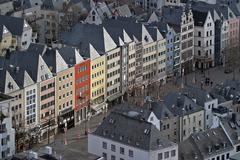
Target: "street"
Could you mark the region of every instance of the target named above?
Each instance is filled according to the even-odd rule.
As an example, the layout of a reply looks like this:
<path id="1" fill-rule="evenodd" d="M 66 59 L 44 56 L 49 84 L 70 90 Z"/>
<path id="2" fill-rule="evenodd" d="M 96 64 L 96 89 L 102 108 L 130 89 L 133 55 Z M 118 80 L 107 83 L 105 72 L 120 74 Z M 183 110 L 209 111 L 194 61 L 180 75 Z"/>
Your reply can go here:
<path id="1" fill-rule="evenodd" d="M 87 137 L 85 134 L 85 123 L 87 122 L 83 122 L 79 125 L 74 126 L 76 127 L 67 130 L 66 134 L 62 133 L 59 133 L 55 138 L 50 140 L 50 144 L 48 145 L 46 141 L 43 143 L 39 144 L 32 149 L 36 151 L 41 147 L 45 146 L 51 146 L 57 154 L 58 155 L 62 157 L 62 160 L 92 160 L 97 158 L 98 157 L 88 154 L 87 147 Z M 103 117 L 107 115 L 102 113 L 98 115 L 91 118 L 90 123 L 86 124 L 90 124 L 90 128 L 89 132 L 93 132 L 101 122 L 103 118 Z"/>

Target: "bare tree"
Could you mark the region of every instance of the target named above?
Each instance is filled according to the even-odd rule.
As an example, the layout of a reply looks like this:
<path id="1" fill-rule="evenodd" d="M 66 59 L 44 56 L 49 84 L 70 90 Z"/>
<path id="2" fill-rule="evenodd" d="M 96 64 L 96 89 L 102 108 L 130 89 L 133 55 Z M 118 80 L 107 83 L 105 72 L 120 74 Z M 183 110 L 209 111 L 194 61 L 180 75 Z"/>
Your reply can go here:
<path id="1" fill-rule="evenodd" d="M 232 72 L 233 76 L 233 79 L 235 79 L 235 75 L 237 70 L 239 69 L 240 63 L 240 45 L 239 43 L 235 45 L 229 45 L 229 47 L 225 50 L 224 54 L 225 64 L 225 72 L 228 73 Z"/>

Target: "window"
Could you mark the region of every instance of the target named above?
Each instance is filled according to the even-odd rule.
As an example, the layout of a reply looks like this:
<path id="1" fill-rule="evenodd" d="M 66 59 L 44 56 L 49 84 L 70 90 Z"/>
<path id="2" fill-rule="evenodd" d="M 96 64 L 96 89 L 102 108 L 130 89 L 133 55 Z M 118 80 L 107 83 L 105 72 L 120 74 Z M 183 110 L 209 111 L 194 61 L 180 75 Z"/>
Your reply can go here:
<path id="1" fill-rule="evenodd" d="M 133 151 L 131 150 L 129 150 L 129 157 L 133 157 Z"/>
<path id="2" fill-rule="evenodd" d="M 104 159 L 105 160 L 107 160 L 107 154 L 103 152 L 102 155 Z"/>
<path id="3" fill-rule="evenodd" d="M 112 144 L 111 147 L 111 149 L 114 153 L 116 150 L 116 146 Z"/>
<path id="4" fill-rule="evenodd" d="M 111 155 L 111 160 L 116 160 L 116 157 L 113 155 Z"/>
<path id="5" fill-rule="evenodd" d="M 198 41 L 198 46 L 201 46 L 201 41 Z"/>
<path id="6" fill-rule="evenodd" d="M 124 154 L 124 148 L 120 147 L 120 154 Z"/>
<path id="7" fill-rule="evenodd" d="M 107 149 L 107 143 L 105 142 L 102 143 L 102 148 Z"/>
<path id="8" fill-rule="evenodd" d="M 225 155 L 223 153 L 221 160 L 225 160 Z"/>
<path id="9" fill-rule="evenodd" d="M 176 155 L 176 150 L 172 150 L 171 153 L 171 157 L 175 157 Z"/>
<path id="10" fill-rule="evenodd" d="M 229 153 L 226 154 L 226 159 L 229 159 Z"/>
<path id="11" fill-rule="evenodd" d="M 239 144 L 236 148 L 236 152 L 239 152 L 240 150 L 240 146 Z"/>
<path id="12" fill-rule="evenodd" d="M 200 38 L 201 36 L 201 32 L 199 30 L 198 35 Z"/>
<path id="13" fill-rule="evenodd" d="M 164 159 L 169 158 L 169 151 L 168 151 L 164 153 L 164 158 L 166 158 Z"/>
<path id="14" fill-rule="evenodd" d="M 163 154 L 162 153 L 158 153 L 158 160 L 162 160 L 163 158 Z"/>
<path id="15" fill-rule="evenodd" d="M 150 121 L 153 121 L 153 117 L 150 117 Z"/>

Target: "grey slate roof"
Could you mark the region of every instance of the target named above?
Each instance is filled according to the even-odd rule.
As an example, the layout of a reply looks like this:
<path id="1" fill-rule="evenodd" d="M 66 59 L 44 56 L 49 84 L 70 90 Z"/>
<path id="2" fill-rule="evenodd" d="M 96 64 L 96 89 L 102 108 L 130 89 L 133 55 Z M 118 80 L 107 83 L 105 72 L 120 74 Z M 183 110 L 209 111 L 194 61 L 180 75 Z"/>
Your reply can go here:
<path id="1" fill-rule="evenodd" d="M 223 83 L 224 84 L 219 84 L 214 87 L 211 91 L 212 96 L 213 95 L 217 95 L 222 97 L 227 101 L 228 101 L 232 100 L 234 104 L 235 103 L 238 103 L 239 105 L 240 101 L 240 83 L 239 81 L 229 80 L 228 80 Z"/>
<path id="2" fill-rule="evenodd" d="M 146 120 L 146 122 L 149 117 L 151 113 L 151 110 L 147 107 L 143 107 L 135 106 L 131 105 L 131 106 L 126 103 L 123 103 L 114 110 L 115 112 L 128 116 L 130 116 L 131 118 L 132 114 L 135 114 L 135 117 L 134 118 L 141 120 L 145 120 Z"/>
<path id="3" fill-rule="evenodd" d="M 63 58 L 67 64 L 71 65 L 75 65 L 77 62 L 76 63 L 75 52 L 75 48 L 71 47 L 67 47 L 69 46 L 61 48 L 58 50 L 60 54 Z"/>
<path id="4" fill-rule="evenodd" d="M 208 12 L 202 12 L 194 10 L 193 11 L 194 25 L 197 26 L 204 26 L 204 24 L 207 18 Z"/>
<path id="5" fill-rule="evenodd" d="M 0 15 L 0 25 L 5 25 L 8 30 L 14 35 L 16 35 L 21 36 L 23 32 L 24 28 L 24 19 L 22 18 L 13 17 L 9 16 Z"/>
<path id="6" fill-rule="evenodd" d="M 162 15 L 165 21 L 166 19 L 167 23 L 174 25 L 180 26 L 181 22 L 181 17 L 183 12 L 183 8 L 181 7 L 180 7 L 164 6 L 162 10 L 163 14 Z"/>
<path id="7" fill-rule="evenodd" d="M 182 92 L 187 94 L 190 98 L 195 99 L 197 104 L 203 107 L 204 107 L 204 103 L 213 100 L 213 97 L 206 91 L 200 88 L 192 86 L 186 86 L 182 91 Z"/>
<path id="8" fill-rule="evenodd" d="M 235 113 L 236 117 L 235 120 L 231 117 L 233 116 L 228 116 L 220 119 L 222 125 L 230 138 L 234 145 L 235 144 L 239 144 L 240 142 L 240 140 L 238 138 L 240 135 L 240 117 L 238 113 Z"/>
<path id="9" fill-rule="evenodd" d="M 157 150 L 175 145 L 175 143 L 161 137 L 158 130 L 155 126 L 148 122 L 131 117 L 115 112 L 111 112 L 104 120 L 94 133 L 91 134 L 98 136 L 118 142 L 127 145 L 148 151 L 153 150 Z"/>
<path id="10" fill-rule="evenodd" d="M 38 44 L 34 44 L 32 43 L 27 50 L 23 51 L 14 51 L 10 53 L 5 57 L 1 57 L 0 60 L 0 68 L 1 66 L 2 70 L 0 70 L 0 78 L 1 76 L 0 84 L 0 88 L 2 92 L 4 91 L 5 81 L 5 77 L 6 71 L 8 71 L 21 89 L 24 85 L 24 73 L 26 70 L 34 82 L 38 81 L 37 80 L 38 62 L 39 54 L 40 56 L 43 52 L 45 48 L 45 45 Z M 20 68 L 18 69 L 20 70 L 16 72 L 16 67 Z"/>
<path id="11" fill-rule="evenodd" d="M 110 19 L 104 20 L 102 25 L 107 28 L 111 27 L 114 28 L 118 28 L 116 27 L 120 28 L 125 29 L 126 32 L 130 37 L 132 40 L 134 35 L 140 42 L 142 39 L 142 25 L 141 23 L 137 23 L 136 19 L 135 18 L 123 17 L 119 17 L 116 19 Z"/>
<path id="12" fill-rule="evenodd" d="M 174 115 L 172 113 L 164 103 L 165 102 L 152 102 L 151 104 L 151 108 L 152 112 L 156 115 L 159 120 L 167 117 L 170 118 L 168 117 L 173 117 Z"/>
<path id="13" fill-rule="evenodd" d="M 179 115 L 177 116 L 187 115 L 198 112 L 202 110 L 203 110 L 203 108 L 195 103 L 191 98 L 184 94 L 180 92 L 172 92 L 165 96 L 164 98 L 164 102 L 165 104 L 172 113 L 176 116 Z"/>
<path id="14" fill-rule="evenodd" d="M 55 49 L 47 48 L 47 49 L 43 56 L 44 61 L 45 61 L 49 68 L 51 68 L 51 72 L 53 73 L 57 73 L 56 55 L 56 51 Z"/>
<path id="15" fill-rule="evenodd" d="M 89 47 L 89 43 L 91 43 L 94 47 L 100 54 L 104 52 L 105 51 L 103 37 L 103 28 L 100 26 L 89 24 L 84 24 L 78 23 L 72 28 L 72 32 L 67 33 L 63 33 L 61 36 L 62 43 L 67 45 L 76 47 L 80 49 L 83 56 L 84 57 L 90 58 Z"/>
<path id="16" fill-rule="evenodd" d="M 224 131 L 220 126 L 219 128 L 211 129 L 205 131 L 201 131 L 197 133 L 192 134 L 189 138 L 179 144 L 179 159 L 182 160 L 187 160 L 194 159 L 199 160 L 204 159 L 208 159 L 208 157 L 213 157 L 211 156 L 219 155 L 224 152 L 224 153 L 229 151 L 233 149 L 233 147 L 230 141 Z"/>

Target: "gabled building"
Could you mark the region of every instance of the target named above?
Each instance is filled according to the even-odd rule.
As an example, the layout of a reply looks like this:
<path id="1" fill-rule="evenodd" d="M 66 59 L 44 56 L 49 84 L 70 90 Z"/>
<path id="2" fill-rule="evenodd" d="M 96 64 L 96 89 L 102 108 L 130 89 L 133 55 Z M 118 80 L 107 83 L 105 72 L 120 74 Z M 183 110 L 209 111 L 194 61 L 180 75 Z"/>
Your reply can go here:
<path id="1" fill-rule="evenodd" d="M 65 128 L 70 128 L 74 126 L 75 124 L 74 116 L 75 98 L 75 84 L 74 86 L 75 78 L 75 71 L 74 66 L 68 65 L 57 49 L 55 49 L 47 48 L 43 56 L 43 58 L 52 74 L 54 75 L 55 79 L 55 109 L 55 113 L 57 116 L 58 126 L 61 131 Z"/>
<path id="2" fill-rule="evenodd" d="M 75 71 L 75 83 L 74 81 L 75 87 L 75 104 L 74 108 L 75 116 L 75 122 L 78 123 L 87 118 L 87 114 L 90 108 L 90 78 L 90 59 L 88 58 L 83 58 L 79 52 L 79 50 L 75 48 L 71 47 L 63 47 L 59 49 L 60 56 L 61 55 L 68 65 L 73 67 L 74 65 Z"/>
<path id="3" fill-rule="evenodd" d="M 32 41 L 32 29 L 30 25 L 28 24 L 26 20 L 22 18 L 18 18 L 9 16 L 5 16 L 1 15 L 0 18 L 0 24 L 5 26 L 7 30 L 11 33 L 13 37 L 12 42 L 14 44 L 16 44 L 16 49 L 23 50 L 27 49 Z M 17 24 L 19 25 L 16 25 Z"/>
<path id="4" fill-rule="evenodd" d="M 113 16 L 111 11 L 107 4 L 104 2 L 96 2 L 96 3 L 94 2 L 92 6 L 91 10 L 88 14 L 88 15 L 85 20 L 86 23 L 99 25 L 100 23 L 101 25 L 104 19 L 112 18 L 112 16 Z"/>
<path id="5" fill-rule="evenodd" d="M 45 45 L 35 44 L 31 44 L 28 49 L 24 51 L 20 51 L 10 52 L 7 57 L 2 59 L 2 77 L 3 93 L 11 95 L 15 97 L 11 107 L 13 121 L 14 126 L 18 132 L 24 132 L 38 127 L 39 131 L 38 136 L 39 140 L 46 138 L 49 131 L 54 133 L 56 128 L 55 111 L 55 80 L 50 70 L 44 60 L 42 56 L 45 51 L 46 47 Z M 51 128 L 46 129 L 51 123 Z"/>
<path id="6" fill-rule="evenodd" d="M 197 106 L 196 102 L 186 95 L 180 92 L 172 92 L 174 93 L 170 93 L 165 97 L 164 98 L 164 102 L 167 107 L 174 116 L 178 116 L 179 128 L 179 140 L 177 141 L 182 141 L 186 139 L 193 133 L 197 132 L 202 131 L 205 129 L 204 118 L 204 109 L 198 105 Z"/>
<path id="7" fill-rule="evenodd" d="M 139 119 L 135 117 L 139 114 L 136 112 L 129 112 L 129 115 L 125 115 L 120 113 L 113 112 L 108 115 L 97 129 L 97 130 L 92 133 L 88 135 L 88 152 L 95 155 L 101 156 L 108 160 L 113 159 L 125 159 L 144 160 L 167 159 L 178 160 L 178 145 L 166 139 L 161 136 L 159 130 L 155 126 L 150 123 Z"/>
<path id="8" fill-rule="evenodd" d="M 218 99 L 212 96 L 211 94 L 204 90 L 196 87 L 195 87 L 188 86 L 184 88 L 182 92 L 186 94 L 188 96 L 193 100 L 194 100 L 197 105 L 201 106 L 204 110 L 205 111 L 204 116 L 205 129 L 213 128 L 211 127 L 214 126 L 214 124 L 216 124 L 213 113 L 213 110 L 218 108 Z"/>
<path id="9" fill-rule="evenodd" d="M 201 69 L 205 69 L 209 68 L 214 67 L 215 63 L 215 59 L 214 61 L 215 56 L 215 52 L 214 48 L 215 42 L 215 36 L 214 38 L 215 32 L 215 24 L 210 12 L 201 12 L 193 10 L 194 26 L 195 24 L 194 31 L 194 44 L 195 54 L 194 58 L 195 58 L 196 67 Z"/>
<path id="10" fill-rule="evenodd" d="M 4 25 L 0 25 L 0 56 L 5 56 L 5 55 L 9 49 L 10 48 L 15 48 L 11 45 L 15 45 L 11 43 L 13 42 L 12 41 L 13 37 L 11 33 L 9 31 Z"/>
<path id="11" fill-rule="evenodd" d="M 166 21 L 169 26 L 174 28 L 176 32 L 180 33 L 180 56 L 181 62 L 182 74 L 190 72 L 195 68 L 193 61 L 194 59 L 194 21 L 191 6 L 187 5 L 185 8 L 185 6 L 181 7 L 163 7 L 162 16 L 162 18 Z"/>

